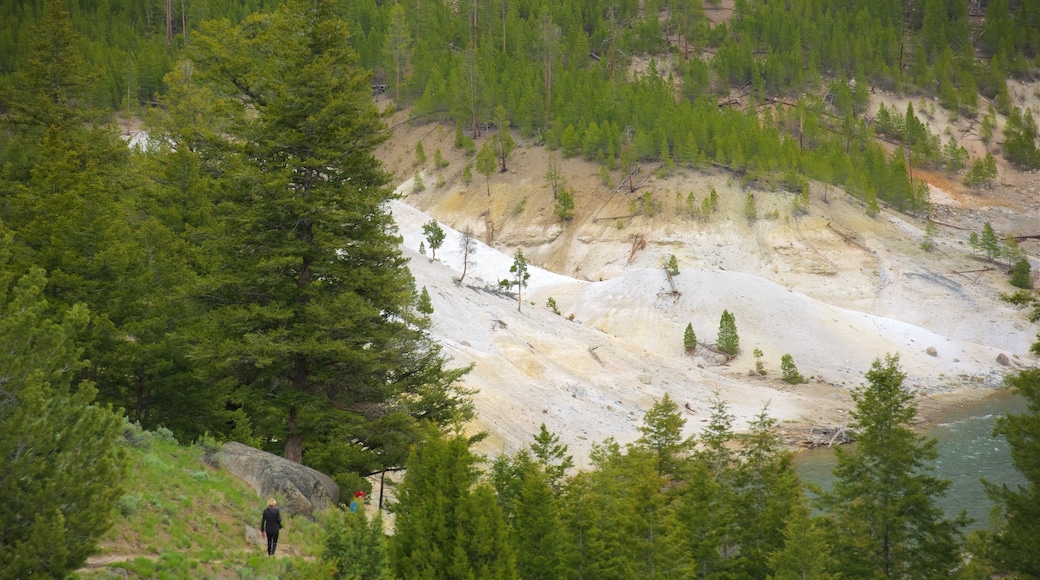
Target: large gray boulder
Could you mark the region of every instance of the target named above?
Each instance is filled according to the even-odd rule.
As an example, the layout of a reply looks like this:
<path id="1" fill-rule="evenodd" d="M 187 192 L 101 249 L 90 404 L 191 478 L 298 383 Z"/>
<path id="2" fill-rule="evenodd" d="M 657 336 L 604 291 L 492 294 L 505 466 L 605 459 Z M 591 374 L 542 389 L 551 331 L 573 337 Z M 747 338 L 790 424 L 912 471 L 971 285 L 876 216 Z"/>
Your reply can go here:
<path id="1" fill-rule="evenodd" d="M 340 492 L 336 483 L 328 476 L 318 471 L 267 452 L 236 442 L 228 442 L 210 459 L 214 464 L 249 484 L 262 497 L 278 497 L 279 505 L 293 514 L 312 515 L 314 511 L 327 509 L 338 504 Z"/>

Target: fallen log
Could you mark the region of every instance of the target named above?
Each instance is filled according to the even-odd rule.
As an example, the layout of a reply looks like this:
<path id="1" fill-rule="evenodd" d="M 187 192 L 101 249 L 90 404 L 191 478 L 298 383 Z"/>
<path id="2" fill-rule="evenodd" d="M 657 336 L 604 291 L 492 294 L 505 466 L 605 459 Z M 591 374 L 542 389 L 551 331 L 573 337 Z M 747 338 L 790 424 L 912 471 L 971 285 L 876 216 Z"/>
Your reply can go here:
<path id="1" fill-rule="evenodd" d="M 931 218 L 931 222 L 935 224 L 954 229 L 963 230 L 969 230 L 972 228 L 963 227 L 945 223 Z"/>
<path id="2" fill-rule="evenodd" d="M 835 440 L 841 435 L 844 444 L 848 442 L 848 438 L 846 434 L 846 426 L 843 424 L 840 429 L 837 430 L 828 442 L 827 447 L 831 448 Z"/>

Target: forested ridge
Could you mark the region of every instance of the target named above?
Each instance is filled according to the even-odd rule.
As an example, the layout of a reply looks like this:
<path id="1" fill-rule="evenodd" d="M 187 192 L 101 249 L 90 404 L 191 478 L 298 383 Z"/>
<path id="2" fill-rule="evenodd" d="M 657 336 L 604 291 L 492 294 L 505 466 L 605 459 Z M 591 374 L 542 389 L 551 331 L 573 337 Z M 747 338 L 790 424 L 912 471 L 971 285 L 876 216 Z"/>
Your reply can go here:
<path id="1" fill-rule="evenodd" d="M 446 123 L 469 135 L 514 130 L 551 148 L 631 173 L 639 163 L 723 167 L 737 175 L 800 191 L 813 179 L 842 186 L 875 213 L 880 203 L 927 217 L 927 189 L 912 180 L 912 166 L 960 172 L 973 163 L 952 135 L 932 135 L 912 108 L 864 116 L 872 89 L 935 96 L 947 113 L 994 124 L 1000 114 L 1003 156 L 1020 167 L 1040 167 L 1035 118 L 1009 98 L 1007 78 L 1035 76 L 1040 58 L 1040 5 L 1027 1 L 736 2 L 723 21 L 699 2 L 418 2 L 407 4 L 289 0 L 284 3 L 67 1 L 4 3 L 0 20 L 0 285 L 11 375 L 0 384 L 7 503 L 0 546 L 15 578 L 41 566 L 55 575 L 81 564 L 115 502 L 125 458 L 114 447 L 119 412 L 148 429 L 164 427 L 185 441 L 207 435 L 251 443 L 330 473 L 345 490 L 367 487 L 365 476 L 411 467 L 401 489 L 387 565 L 400 577 L 833 577 L 932 577 L 994 569 L 1033 573 L 1013 533 L 979 539 L 980 568 L 961 567 L 960 521 L 946 521 L 932 502 L 947 486 L 922 472 L 932 448 L 908 427 L 915 417 L 895 359 L 878 360 L 858 396 L 861 444 L 840 466 L 846 485 L 822 497 L 815 517 L 764 412 L 749 439 L 737 442 L 721 403 L 702 438 L 681 440 L 681 417 L 667 398 L 650 411 L 640 442 L 625 448 L 609 440 L 596 447 L 591 470 L 565 478 L 566 451 L 543 431 L 529 452 L 503 457 L 484 475 L 467 436 L 446 434 L 473 417 L 464 375 L 429 337 L 429 313 L 410 275 L 386 203 L 394 197 L 390 176 L 372 153 L 388 134 L 370 93 L 381 84 L 416 118 Z M 153 139 L 149 148 L 130 151 L 111 127 L 115 113 L 142 116 Z M 1009 511 L 1033 492 L 993 489 Z M 1027 390 L 1036 377 L 1023 373 L 1018 389 Z"/>

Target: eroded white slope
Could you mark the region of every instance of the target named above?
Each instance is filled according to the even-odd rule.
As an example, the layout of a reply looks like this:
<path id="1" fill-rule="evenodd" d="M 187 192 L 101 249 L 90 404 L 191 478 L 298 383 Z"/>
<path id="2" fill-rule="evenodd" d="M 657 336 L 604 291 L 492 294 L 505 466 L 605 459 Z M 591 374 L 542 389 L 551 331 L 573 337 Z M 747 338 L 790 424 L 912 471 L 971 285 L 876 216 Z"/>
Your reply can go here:
<path id="1" fill-rule="evenodd" d="M 949 339 L 914 325 L 831 306 L 756 276 L 720 270 L 685 270 L 674 279 L 679 294 L 673 294 L 662 269 L 634 268 L 602 282 L 580 281 L 533 267 L 520 311 L 516 299 L 483 289 L 508 276 L 513 258 L 478 242 L 462 285 L 455 283 L 463 268 L 458 233 L 441 224 L 448 236 L 433 262 L 417 253 L 429 216 L 402 202 L 394 202 L 393 209 L 417 285 L 428 289 L 434 306 L 432 335 L 459 365 L 475 364 L 465 383 L 479 391 L 475 398 L 479 416 L 477 427 L 490 431 L 486 451 L 512 451 L 529 443 L 542 421 L 568 444 L 576 457 L 585 457 L 591 443 L 613 436 L 623 443 L 636 439 L 644 412 L 667 391 L 686 413 L 688 432 L 697 431 L 707 419 L 709 402 L 716 396 L 728 402 L 740 428 L 766 405 L 780 421 L 835 424 L 842 421 L 848 405 L 847 388 L 859 384 L 874 357 L 898 352 L 910 385 L 926 394 L 948 389 L 951 385 L 996 384 L 999 380 L 995 348 Z M 721 366 L 709 350 L 690 358 L 682 352 L 682 333 L 687 323 L 692 323 L 701 341 L 713 343 L 723 308 L 735 314 L 742 347 L 742 356 Z M 823 379 L 794 388 L 778 381 L 781 354 L 791 353 L 803 374 Z M 759 347 L 770 375 L 766 379 L 747 376 L 755 361 L 750 352 Z M 564 315 L 553 314 L 545 305 L 551 295 Z M 933 346 L 935 357 L 924 351 Z"/>

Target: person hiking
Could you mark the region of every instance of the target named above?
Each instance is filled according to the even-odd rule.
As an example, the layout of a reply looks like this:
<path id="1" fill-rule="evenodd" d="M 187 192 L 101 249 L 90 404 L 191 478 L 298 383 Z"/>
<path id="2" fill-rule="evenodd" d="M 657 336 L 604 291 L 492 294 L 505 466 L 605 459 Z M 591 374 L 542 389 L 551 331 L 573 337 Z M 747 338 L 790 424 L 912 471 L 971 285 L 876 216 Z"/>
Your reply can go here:
<path id="1" fill-rule="evenodd" d="M 263 512 L 260 526 L 261 536 L 267 539 L 267 551 L 269 556 L 273 556 L 275 552 L 282 523 L 280 512 L 277 506 L 277 502 L 273 497 L 267 500 L 267 507 Z"/>
<path id="2" fill-rule="evenodd" d="M 349 506 L 350 512 L 356 512 L 359 508 L 363 509 L 366 496 L 365 491 L 357 491 L 355 494 L 354 499 Z"/>

